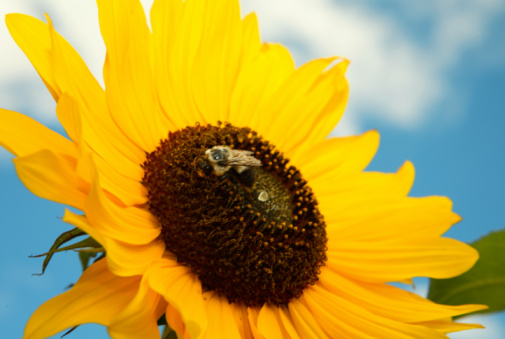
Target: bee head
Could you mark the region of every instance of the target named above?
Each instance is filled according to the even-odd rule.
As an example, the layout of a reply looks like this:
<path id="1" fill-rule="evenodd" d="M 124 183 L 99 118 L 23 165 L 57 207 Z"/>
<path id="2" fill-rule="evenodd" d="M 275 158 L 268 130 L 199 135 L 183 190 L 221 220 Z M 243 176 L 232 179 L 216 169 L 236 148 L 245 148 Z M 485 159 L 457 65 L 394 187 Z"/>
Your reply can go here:
<path id="1" fill-rule="evenodd" d="M 214 146 L 214 147 L 205 151 L 205 155 L 206 154 L 209 161 L 214 168 L 215 174 L 220 176 L 227 172 L 231 168 L 228 164 L 228 160 L 230 156 L 230 152 L 229 147 L 225 146 Z"/>
<path id="2" fill-rule="evenodd" d="M 217 164 L 221 166 L 226 166 L 226 162 L 229 157 L 230 153 L 228 149 L 224 146 L 216 146 L 211 149 L 209 149 L 205 152 L 207 155 L 210 161 Z"/>

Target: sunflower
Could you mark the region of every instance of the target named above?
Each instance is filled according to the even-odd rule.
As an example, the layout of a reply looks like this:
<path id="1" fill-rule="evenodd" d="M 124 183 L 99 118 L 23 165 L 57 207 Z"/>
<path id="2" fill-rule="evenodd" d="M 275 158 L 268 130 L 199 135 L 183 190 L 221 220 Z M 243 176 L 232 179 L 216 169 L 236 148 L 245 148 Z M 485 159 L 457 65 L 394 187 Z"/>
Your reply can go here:
<path id="1" fill-rule="evenodd" d="M 98 0 L 100 27 L 107 51 L 104 68 L 104 91 L 74 49 L 54 29 L 49 17 L 47 24 L 26 15 L 10 14 L 6 20 L 10 33 L 36 69 L 57 103 L 56 113 L 69 138 L 60 135 L 20 113 L 1 110 L 0 144 L 15 155 L 14 163 L 20 180 L 36 195 L 73 207 L 83 214 L 66 210 L 63 220 L 85 232 L 102 245 L 107 255 L 86 269 L 74 287 L 40 306 L 26 324 L 24 338 L 43 338 L 80 324 L 97 323 L 106 326 L 113 338 L 159 338 L 157 322 L 162 316 L 181 338 L 428 338 L 445 337 L 445 333 L 479 327 L 472 324 L 453 323 L 450 317 L 483 309 L 478 305 L 448 306 L 436 304 L 388 283 L 397 282 L 409 283 L 414 276 L 449 278 L 468 270 L 478 258 L 476 251 L 461 242 L 440 236 L 460 218 L 451 211 L 451 201 L 443 197 L 407 198 L 415 174 L 412 164 L 407 162 L 394 174 L 363 172 L 378 148 L 379 136 L 376 131 L 345 138 L 326 138 L 343 113 L 349 89 L 344 74 L 349 61 L 341 58 L 316 59 L 296 69 L 289 52 L 282 45 L 261 43 L 254 13 L 241 18 L 237 0 L 156 0 L 151 10 L 151 30 L 138 0 Z"/>

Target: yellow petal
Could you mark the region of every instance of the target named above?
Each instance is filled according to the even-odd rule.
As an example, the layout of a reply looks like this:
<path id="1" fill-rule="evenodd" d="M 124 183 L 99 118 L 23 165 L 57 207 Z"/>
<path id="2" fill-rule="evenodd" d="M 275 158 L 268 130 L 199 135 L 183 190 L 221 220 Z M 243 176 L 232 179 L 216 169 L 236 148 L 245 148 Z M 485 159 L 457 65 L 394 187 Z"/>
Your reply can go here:
<path id="1" fill-rule="evenodd" d="M 277 305 L 268 304 L 264 304 L 261 308 L 258 318 L 258 328 L 261 333 L 267 338 L 286 338 L 287 334 L 282 325 L 280 317 L 278 312 Z"/>
<path id="2" fill-rule="evenodd" d="M 298 153 L 290 159 L 294 165 L 299 168 L 304 177 L 310 184 L 317 196 L 333 188 L 334 184 L 338 184 L 339 178 L 348 174 L 361 172 L 370 162 L 373 158 L 377 150 L 379 143 L 379 135 L 374 129 L 359 136 L 328 139 L 314 146 L 314 148 L 303 154 Z"/>
<path id="3" fill-rule="evenodd" d="M 68 157 L 77 157 L 77 149 L 73 143 L 69 140 L 32 119 L 22 114 L 12 111 L 0 109 L 0 117 L 2 121 L 0 125 L 0 145 L 16 156 L 24 156 L 46 149 L 50 150 L 54 153 Z"/>
<path id="4" fill-rule="evenodd" d="M 339 296 L 354 304 L 358 305 L 379 316 L 405 323 L 418 323 L 437 320 L 459 315 L 473 312 L 482 309 L 482 305 L 471 305 L 451 306 L 436 304 L 411 292 L 386 284 L 380 283 L 376 284 L 370 283 L 359 283 L 344 277 L 334 272 L 327 267 L 323 267 L 319 276 L 320 284 L 331 293 Z"/>
<path id="5" fill-rule="evenodd" d="M 152 262 L 161 258 L 165 250 L 165 245 L 162 239 L 158 238 L 144 245 L 134 245 L 115 240 L 104 235 L 89 223 L 85 216 L 75 214 L 67 210 L 62 220 L 77 227 L 87 233 L 102 245 L 106 251 L 108 260 L 109 270 L 119 276 L 125 276 L 140 275 L 145 272 Z"/>
<path id="6" fill-rule="evenodd" d="M 68 291 L 46 302 L 38 308 L 27 323 L 24 334 L 24 339 L 49 337 L 65 329 L 78 325 L 92 322 L 107 326 L 124 309 L 136 294 L 141 277 L 130 277 L 126 278 L 118 277 L 108 271 L 106 259 L 102 259 L 86 269 L 76 284 Z"/>
<path id="7" fill-rule="evenodd" d="M 265 338 L 260 332 L 258 328 L 258 320 L 260 309 L 256 307 L 248 307 L 247 309 L 249 322 L 252 334 L 253 334 L 253 338 L 258 339 L 263 339 Z"/>
<path id="8" fill-rule="evenodd" d="M 474 324 L 454 322 L 449 318 L 443 320 L 433 321 L 418 323 L 418 325 L 426 326 L 435 330 L 441 333 L 449 333 L 473 329 L 484 329 L 484 326 L 478 324 Z M 474 337 L 478 337 L 477 332 Z M 484 337 L 486 336 L 481 336 Z"/>
<path id="9" fill-rule="evenodd" d="M 97 137 L 98 130 L 92 132 L 93 127 L 86 122 L 82 124 L 83 130 L 83 135 L 87 145 L 97 156 L 94 156 L 96 169 L 103 177 L 103 187 L 113 194 L 126 205 L 129 206 L 145 202 L 145 191 L 140 182 L 143 175 L 143 171 L 140 165 L 144 162 L 144 158 L 138 162 L 129 161 L 127 154 L 121 152 L 117 149 L 113 149 L 117 144 L 113 145 L 113 141 L 109 140 L 108 145 L 101 144 L 101 137 Z M 77 170 L 80 176 L 89 180 L 91 178 L 86 174 L 85 163 L 80 162 Z M 95 144 L 100 148 L 98 152 L 93 148 Z M 119 148 L 127 147 L 127 144 L 122 144 Z M 146 157 L 144 152 L 143 157 Z"/>
<path id="10" fill-rule="evenodd" d="M 57 104 L 56 111 L 57 116 L 61 123 L 64 127 L 69 137 L 77 143 L 81 142 L 81 130 L 82 132 L 81 119 L 82 113 L 77 102 L 65 91 L 60 97 Z"/>
<path id="11" fill-rule="evenodd" d="M 193 65 L 190 84 L 195 102 L 199 110 L 205 117 L 208 122 L 214 123 L 218 121 L 229 121 L 229 106 L 231 94 L 237 77 L 242 44 L 242 24 L 240 16 L 239 2 L 235 0 L 222 0 L 220 1 L 206 1 L 205 6 L 205 19 L 202 23 L 202 36 Z"/>
<path id="12" fill-rule="evenodd" d="M 103 246 L 107 250 L 107 241 L 111 239 L 108 238 L 95 229 L 89 222 L 85 216 L 76 214 L 65 208 L 64 216 L 62 220 L 78 228 L 86 233 Z M 109 269 L 112 273 L 116 273 Z M 108 262 L 110 261 L 108 258 Z"/>
<path id="13" fill-rule="evenodd" d="M 137 166 L 142 163 L 146 153 L 134 144 L 119 130 L 109 114 L 104 92 L 79 55 L 52 27 L 30 16 L 18 14 L 9 14 L 6 19 L 7 24 L 12 36 L 28 57 L 57 101 L 62 93 L 66 93 L 73 98 L 81 114 L 81 121 L 82 137 L 88 146 L 101 157 L 120 168 L 127 173 L 131 173 L 131 166 Z M 64 109 L 60 109 L 58 116 L 66 130 L 72 130 L 72 125 L 66 126 L 71 123 L 76 119 L 62 116 L 75 113 L 75 107 L 68 112 Z"/>
<path id="14" fill-rule="evenodd" d="M 79 160 L 76 170 L 78 176 L 84 180 L 91 183 L 93 179 L 95 172 L 99 173 L 101 179 L 100 183 L 102 188 L 119 200 L 121 205 L 127 206 L 144 205 L 147 201 L 147 190 L 141 183 L 141 179 L 143 175 L 143 171 L 140 165 L 134 166 L 129 172 L 128 168 L 115 166 L 114 164 L 99 156 L 94 156 L 93 153 L 83 154 Z"/>
<path id="15" fill-rule="evenodd" d="M 330 198 L 324 197 L 318 200 L 320 204 L 320 209 L 328 226 L 327 231 L 330 238 L 338 238 L 342 240 L 378 241 L 411 236 L 415 234 L 421 236 L 439 236 L 446 232 L 452 225 L 458 222 L 461 218 L 451 211 L 452 202 L 446 197 L 398 198 L 376 197 L 372 194 L 369 196 L 349 193 Z"/>
<path id="16" fill-rule="evenodd" d="M 80 158 L 76 170 L 78 176 L 82 179 L 90 183 L 96 170 L 101 174 L 103 188 L 120 200 L 123 204 L 127 206 L 144 204 L 147 199 L 146 194 L 146 190 L 140 182 L 143 174 L 143 170 L 140 166 L 129 161 L 125 161 L 115 162 L 115 156 L 106 160 L 100 156 L 87 156 L 90 154 L 96 154 L 91 147 L 94 143 L 81 142 L 79 145 Z M 57 107 L 57 113 L 63 123 L 66 127 L 67 133 L 75 140 L 80 140 L 83 125 L 80 118 L 84 116 L 82 106 L 65 92 L 60 97 Z M 91 136 L 88 121 L 84 121 L 84 139 L 89 142 Z M 113 167 L 110 163 L 117 164 Z"/>
<path id="17" fill-rule="evenodd" d="M 166 301 L 180 313 L 186 328 L 192 338 L 201 338 L 204 334 L 206 330 L 208 322 L 202 294 L 202 289 L 201 284 L 196 275 L 192 274 L 189 267 L 179 265 L 173 258 L 163 258 L 154 263 L 146 274 L 148 277 L 151 288 L 163 296 Z"/>
<path id="18" fill-rule="evenodd" d="M 230 305 L 234 318 L 236 324 L 241 338 L 248 339 L 252 339 L 254 338 L 249 321 L 248 317 L 247 306 L 241 303 L 232 303 Z"/>
<path id="19" fill-rule="evenodd" d="M 414 182 L 414 178 L 415 174 L 413 165 L 407 160 L 399 169 L 396 173 L 366 172 L 352 173 L 337 179 L 333 183 L 338 181 L 338 185 L 329 185 L 327 181 L 321 180 L 320 177 L 313 179 L 311 184 L 317 186 L 318 192 L 317 197 L 319 201 L 326 199 L 341 199 L 334 205 L 339 205 L 348 199 L 355 201 L 376 198 L 403 197 L 407 196 Z M 345 199 L 342 198 L 345 194 Z"/>
<path id="20" fill-rule="evenodd" d="M 241 337 L 232 312 L 232 309 L 227 299 L 219 297 L 215 292 L 208 292 L 203 295 L 205 302 L 204 303 L 208 321 L 207 329 L 203 338 L 210 339 L 218 338 L 229 339 L 240 339 Z"/>
<path id="21" fill-rule="evenodd" d="M 276 131 L 284 140 L 276 145 L 285 152 L 290 158 L 298 154 L 312 153 L 317 144 L 326 139 L 331 131 L 336 125 L 340 119 L 347 103 L 348 91 L 348 83 L 344 76 L 348 63 L 346 60 L 337 64 L 328 70 L 324 70 L 313 83 L 306 93 L 299 93 L 300 97 L 292 99 L 287 103 L 288 107 L 280 113 L 271 127 L 272 131 Z"/>
<path id="22" fill-rule="evenodd" d="M 31 17 L 29 24 L 36 26 L 41 30 L 49 29 L 51 41 L 51 50 L 48 55 L 51 59 L 52 69 L 57 86 L 61 92 L 69 94 L 74 100 L 73 105 L 68 114 L 77 111 L 81 114 L 81 129 L 83 141 L 95 152 L 102 157 L 122 168 L 123 173 L 128 173 L 132 171 L 131 167 L 139 165 L 144 158 L 144 151 L 131 142 L 129 138 L 122 134 L 111 117 L 108 109 L 104 91 L 75 50 L 54 29 L 48 17 L 49 26 Z M 60 118 L 66 130 L 70 128 L 66 123 L 76 119 Z M 62 117 L 67 111 L 63 110 L 58 116 Z"/>
<path id="23" fill-rule="evenodd" d="M 154 66 L 155 70 L 154 75 L 158 97 L 163 111 L 168 118 L 179 130 L 189 125 L 193 125 L 198 119 L 188 119 L 185 110 L 178 105 L 171 82 L 172 81 L 169 69 L 169 55 L 172 50 L 173 41 L 177 35 L 181 33 L 178 28 L 185 2 L 181 0 L 155 0 L 151 9 L 151 22 L 153 34 L 154 56 Z"/>
<path id="24" fill-rule="evenodd" d="M 101 188 L 98 174 L 96 174 L 84 210 L 92 225 L 103 234 L 116 240 L 135 245 L 146 244 L 154 240 L 160 233 L 160 225 L 152 214 L 143 208 L 134 206 L 128 207 L 120 207 L 108 198 Z"/>
<path id="25" fill-rule="evenodd" d="M 334 83 L 335 69 L 324 71 L 336 58 L 327 58 L 312 61 L 304 65 L 291 74 L 275 93 L 257 109 L 264 114 L 255 115 L 251 122 L 251 128 L 262 132 L 263 136 L 285 152 L 291 157 L 296 147 L 314 126 L 314 120 L 332 98 L 336 87 Z M 273 121 L 271 117 L 275 117 Z"/>
<path id="26" fill-rule="evenodd" d="M 40 197 L 78 208 L 83 209 L 85 204 L 86 196 L 89 186 L 75 175 L 75 164 L 61 157 L 49 150 L 45 149 L 27 156 L 13 159 L 17 173 L 20 179 L 31 192 Z"/>
<path id="27" fill-rule="evenodd" d="M 77 52 L 55 31 L 52 23 L 48 15 L 45 15 L 49 25 L 47 25 L 33 18 L 25 18 L 26 24 L 31 25 L 42 31 L 49 31 L 50 48 L 46 53 L 45 57 L 50 59 L 51 66 L 50 70 L 53 76 L 54 82 L 53 87 L 57 88 L 59 94 L 57 100 L 58 104 L 57 115 L 63 126 L 72 140 L 79 143 L 81 142 L 81 117 L 87 119 L 95 114 L 86 114 L 90 111 L 99 112 L 103 114 L 106 110 L 104 97 L 102 89 Z M 30 59 L 30 53 L 26 54 Z M 61 97 L 65 95 L 65 99 Z M 65 101 L 60 103 L 62 99 Z M 73 99 L 71 102 L 69 98 Z"/>
<path id="28" fill-rule="evenodd" d="M 284 327 L 290 338 L 296 339 L 300 337 L 295 328 L 293 322 L 291 315 L 287 306 L 286 305 L 282 305 L 280 306 L 279 307 L 279 312 L 280 318 Z"/>
<path id="29" fill-rule="evenodd" d="M 293 320 L 294 325 L 298 333 L 301 338 L 330 338 L 323 330 L 311 312 L 306 305 L 302 303 L 300 299 L 294 299 L 289 302 L 288 306 L 290 314 Z"/>
<path id="30" fill-rule="evenodd" d="M 188 125 L 192 125 L 198 122 L 208 122 L 198 109 L 193 98 L 191 77 L 193 73 L 193 64 L 197 54 L 203 33 L 203 26 L 206 15 L 205 11 L 206 7 L 206 1 L 202 0 L 190 0 L 184 2 L 184 6 L 177 23 L 177 34 L 175 34 L 173 40 L 169 41 L 170 45 L 167 49 L 168 54 L 163 56 L 166 63 L 168 63 L 165 74 L 169 80 L 170 88 L 174 95 L 176 105 L 179 113 L 184 115 Z"/>
<path id="31" fill-rule="evenodd" d="M 115 121 L 120 128 L 133 142 L 146 151 L 153 151 L 158 144 L 160 139 L 166 137 L 169 130 L 175 129 L 162 112 L 158 104 L 154 87 L 153 69 L 151 63 L 152 36 L 148 28 L 142 6 L 138 0 L 98 0 L 100 28 L 107 50 L 107 58 L 106 97 L 109 109 Z"/>
<path id="32" fill-rule="evenodd" d="M 141 338 L 144 339 L 160 339 L 159 331 L 157 323 L 158 319 L 162 316 L 165 311 L 167 304 L 161 296 L 150 288 L 145 277 L 141 282 L 137 293 L 133 299 L 119 315 L 112 321 L 108 327 L 108 332 L 111 337 L 117 339 Z"/>
<path id="33" fill-rule="evenodd" d="M 290 319 L 286 317 L 282 318 L 279 310 L 280 306 L 275 305 L 271 304 L 264 304 L 261 309 L 259 314 L 258 321 L 258 328 L 261 333 L 267 338 L 297 338 L 298 336 L 294 327 L 292 323 L 285 321 Z M 287 324 L 288 329 L 284 328 Z"/>
<path id="34" fill-rule="evenodd" d="M 304 151 L 300 148 L 304 147 L 309 152 L 320 141 L 328 137 L 331 131 L 333 130 L 340 120 L 346 107 L 349 94 L 349 87 L 348 82 L 345 76 L 346 71 L 349 64 L 348 60 L 342 58 L 327 74 L 327 79 L 330 80 L 329 84 L 330 88 L 325 90 L 331 93 L 331 97 L 327 102 L 326 106 L 321 110 L 317 116 L 313 118 L 313 126 L 309 131 L 299 149 L 296 147 L 296 151 L 304 154 Z"/>
<path id="35" fill-rule="evenodd" d="M 263 104 L 271 97 L 294 71 L 294 62 L 288 50 L 281 45 L 275 44 L 264 44 L 259 54 L 249 62 L 244 64 L 240 70 L 230 104 L 230 121 L 237 126 L 248 126 L 254 117 L 270 120 L 273 118 L 269 113 L 260 109 Z"/>
<path id="36" fill-rule="evenodd" d="M 176 332 L 177 338 L 182 339 L 191 339 L 190 335 L 186 328 L 181 315 L 172 305 L 168 304 L 166 309 L 165 316 L 168 326 Z"/>
<path id="37" fill-rule="evenodd" d="M 55 100 L 57 102 L 61 92 L 54 77 L 52 66 L 52 61 L 50 57 L 51 43 L 51 39 L 47 25 L 44 30 L 40 27 L 44 25 L 41 21 L 24 14 L 8 14 L 5 19 L 8 30 L 15 41 L 27 56 L 34 67 L 37 71 Z"/>
<path id="38" fill-rule="evenodd" d="M 105 245 L 109 259 L 109 267 L 111 271 L 120 276 L 129 276 L 144 273 L 152 262 L 162 257 L 165 250 L 166 246 L 163 240 L 158 238 L 144 245 L 133 245 L 113 240 L 115 239 L 108 238 Z"/>
<path id="39" fill-rule="evenodd" d="M 267 109 L 276 116 L 276 120 L 282 117 L 282 122 L 285 124 L 294 118 L 288 116 L 288 110 L 295 102 L 299 103 L 307 92 L 311 89 L 318 80 L 324 70 L 336 58 L 327 58 L 323 59 L 316 59 L 305 64 L 292 73 L 275 94 L 268 102 L 264 104 L 265 108 Z M 260 121 L 261 117 L 256 117 L 252 120 L 258 126 L 257 130 L 268 131 L 271 127 L 271 121 Z M 273 104 L 273 107 L 266 107 Z M 276 122 L 278 125 L 280 122 Z"/>
<path id="40" fill-rule="evenodd" d="M 245 65 L 256 56 L 259 51 L 261 47 L 261 41 L 259 31 L 257 15 L 253 12 L 246 15 L 243 20 L 242 39 L 242 52 L 241 59 L 242 65 Z"/>
<path id="41" fill-rule="evenodd" d="M 317 284 L 305 290 L 302 299 L 307 305 L 316 320 L 328 335 L 332 338 L 342 337 L 348 338 L 444 338 L 444 336 L 427 327 L 408 324 L 377 316 L 339 296 L 330 293 Z"/>
<path id="42" fill-rule="evenodd" d="M 126 157 L 119 155 L 117 151 L 110 151 L 104 154 L 112 155 L 105 159 L 91 148 L 100 143 L 100 141 L 96 139 L 88 118 L 83 118 L 88 116 L 80 104 L 66 93 L 63 93 L 60 97 L 57 107 L 57 113 L 62 123 L 66 126 L 67 133 L 75 140 L 80 140 L 82 135 L 84 135 L 83 140 L 79 145 L 80 158 L 76 170 L 78 176 L 88 183 L 92 182 L 95 171 L 97 171 L 101 174 L 103 188 L 120 200 L 125 206 L 138 205 L 146 203 L 146 190 L 140 182 L 143 174 L 141 166 L 130 161 Z"/>
<path id="43" fill-rule="evenodd" d="M 456 240 L 447 238 L 419 237 L 415 236 L 410 238 L 403 237 L 389 241 L 376 242 L 361 241 L 346 241 L 338 242 L 338 239 L 329 242 L 327 255 L 328 259 L 327 266 L 340 274 L 356 280 L 367 282 L 392 282 L 420 276 L 441 279 L 453 277 L 466 271 L 472 267 L 478 258 L 478 252 L 470 246 Z"/>

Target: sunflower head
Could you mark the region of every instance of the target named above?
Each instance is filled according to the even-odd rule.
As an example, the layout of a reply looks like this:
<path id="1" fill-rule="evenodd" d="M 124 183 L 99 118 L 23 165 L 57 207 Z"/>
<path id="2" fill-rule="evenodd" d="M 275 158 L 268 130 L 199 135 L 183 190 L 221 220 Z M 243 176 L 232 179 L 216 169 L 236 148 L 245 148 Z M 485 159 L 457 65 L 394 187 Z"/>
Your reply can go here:
<path id="1" fill-rule="evenodd" d="M 266 302 L 278 304 L 288 303 L 293 297 L 299 297 L 304 289 L 318 280 L 319 270 L 326 260 L 326 226 L 312 191 L 297 169 L 271 144 L 249 128 L 240 128 L 227 124 L 188 127 L 170 134 L 154 151 L 148 154 L 143 166 L 145 173 L 142 181 L 148 192 L 148 205 L 151 212 L 160 222 L 164 241 L 168 250 L 176 254 L 178 262 L 188 266 L 197 274 L 205 290 L 214 290 L 232 302 L 240 302 L 250 306 L 260 307 Z M 225 166 L 230 163 L 238 163 L 238 166 Z M 216 171 L 219 161 L 222 165 Z"/>

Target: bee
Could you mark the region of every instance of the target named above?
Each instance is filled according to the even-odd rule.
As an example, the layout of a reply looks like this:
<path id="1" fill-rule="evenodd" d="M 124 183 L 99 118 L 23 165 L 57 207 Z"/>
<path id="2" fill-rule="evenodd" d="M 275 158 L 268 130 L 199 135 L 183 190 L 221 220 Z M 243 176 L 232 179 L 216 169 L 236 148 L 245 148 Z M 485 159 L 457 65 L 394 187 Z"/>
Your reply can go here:
<path id="1" fill-rule="evenodd" d="M 262 165 L 261 161 L 257 159 L 253 156 L 254 152 L 245 150 L 239 150 L 233 149 L 227 146 L 214 146 L 214 147 L 205 151 L 205 153 L 210 163 L 214 169 L 214 174 L 218 176 L 224 176 L 232 170 L 236 175 L 237 179 L 243 184 L 249 187 L 252 187 L 254 180 L 254 172 L 253 167 L 263 166 Z"/>

